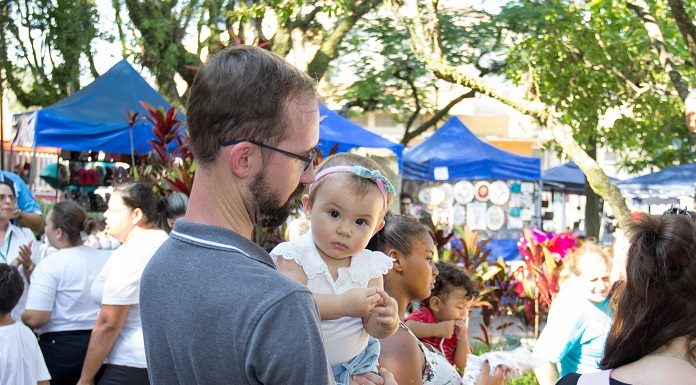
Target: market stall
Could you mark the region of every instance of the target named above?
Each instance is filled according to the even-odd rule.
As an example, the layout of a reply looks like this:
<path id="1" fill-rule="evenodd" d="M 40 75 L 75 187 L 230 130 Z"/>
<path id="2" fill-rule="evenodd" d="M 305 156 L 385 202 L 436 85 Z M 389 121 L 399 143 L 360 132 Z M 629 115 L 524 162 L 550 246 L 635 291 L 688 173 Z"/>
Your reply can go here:
<path id="1" fill-rule="evenodd" d="M 320 115 L 322 119 L 320 123 L 320 135 L 318 149 L 325 155 L 329 154 L 334 147 L 336 147 L 336 153 L 345 152 L 357 147 L 370 148 L 383 148 L 391 150 L 395 154 L 400 168 L 402 158 L 403 144 L 392 142 L 354 123 L 335 112 L 329 109 L 324 105 L 320 103 Z"/>
<path id="2" fill-rule="evenodd" d="M 632 200 L 633 205 L 644 211 L 650 211 L 651 205 L 659 205 L 663 206 L 672 204 L 686 206 L 693 208 L 696 191 L 696 163 L 690 163 L 665 169 L 645 175 L 636 177 L 618 182 L 617 185 L 621 190 L 624 197 Z M 664 207 L 657 207 L 655 212 L 660 212 Z"/>
<path id="3" fill-rule="evenodd" d="M 509 260 L 518 258 L 517 248 L 512 246 L 519 238 L 522 228 L 540 224 L 540 188 L 541 166 L 538 158 L 520 156 L 500 149 L 484 142 L 477 137 L 457 118 L 451 118 L 429 138 L 404 153 L 403 191 L 411 194 L 421 206 L 415 208 L 414 214 L 423 216 L 423 212 L 433 216 L 433 221 L 441 226 L 466 225 L 492 240 L 489 244 L 493 250 L 491 258 L 502 257 Z"/>

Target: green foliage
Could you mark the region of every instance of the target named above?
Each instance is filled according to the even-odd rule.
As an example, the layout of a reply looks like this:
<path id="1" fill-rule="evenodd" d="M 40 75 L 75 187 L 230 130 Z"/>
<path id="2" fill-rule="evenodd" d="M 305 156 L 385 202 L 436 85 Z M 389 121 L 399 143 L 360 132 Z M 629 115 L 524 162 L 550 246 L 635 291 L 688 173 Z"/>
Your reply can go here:
<path id="1" fill-rule="evenodd" d="M 684 128 L 683 107 L 679 98 L 673 90 L 667 75 L 650 48 L 648 38 L 642 23 L 623 3 L 610 0 L 596 0 L 588 3 L 532 1 L 510 1 L 497 16 L 480 26 L 484 31 L 497 30 L 504 36 L 509 48 L 500 52 L 506 56 L 505 74 L 508 78 L 526 87 L 530 97 L 552 106 L 559 113 L 560 121 L 572 127 L 576 140 L 590 148 L 594 142 L 617 150 L 627 155 L 623 160 L 623 166 L 630 171 L 639 171 L 649 166 L 665 167 L 696 160 L 687 132 Z M 687 50 L 669 13 L 663 4 L 654 7 L 654 12 L 670 46 L 670 53 L 681 57 L 680 70 L 683 77 L 694 79 L 695 74 L 689 63 Z"/>
<path id="2" fill-rule="evenodd" d="M 508 385 L 539 385 L 539 384 L 533 372 L 527 372 L 520 377 L 516 379 L 510 380 L 505 383 Z"/>
<path id="3" fill-rule="evenodd" d="M 88 66 L 83 64 L 92 60 L 92 41 L 98 37 L 109 38 L 95 28 L 100 18 L 93 0 L 72 1 L 68 0 L 3 1 L 0 14 L 0 65 L 5 72 L 5 77 L 10 88 L 25 107 L 42 106 L 54 103 L 80 88 L 79 78 Z M 83 61 L 83 56 L 89 60 Z"/>

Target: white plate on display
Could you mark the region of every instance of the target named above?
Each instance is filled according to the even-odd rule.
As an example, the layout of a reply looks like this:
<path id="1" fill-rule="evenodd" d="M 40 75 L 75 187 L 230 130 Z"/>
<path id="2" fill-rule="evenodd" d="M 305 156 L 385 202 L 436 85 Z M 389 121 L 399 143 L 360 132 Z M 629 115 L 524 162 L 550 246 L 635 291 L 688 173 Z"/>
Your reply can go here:
<path id="1" fill-rule="evenodd" d="M 486 224 L 488 229 L 493 231 L 500 230 L 503 226 L 505 222 L 505 214 L 502 208 L 498 206 L 492 206 L 487 209 L 486 216 Z"/>
<path id="2" fill-rule="evenodd" d="M 451 207 L 454 203 L 454 190 L 451 184 L 447 183 L 443 183 L 439 187 L 445 194 L 444 202 L 447 206 Z"/>
<path id="3" fill-rule="evenodd" d="M 418 194 L 418 198 L 423 204 L 428 205 L 438 205 L 444 201 L 445 197 L 445 193 L 440 188 L 436 187 L 428 187 L 421 190 Z"/>
<path id="4" fill-rule="evenodd" d="M 464 206 L 460 204 L 455 204 L 453 208 L 453 224 L 456 225 L 464 225 L 466 222 L 466 210 Z"/>
<path id="5" fill-rule="evenodd" d="M 468 181 L 460 181 L 455 184 L 453 188 L 454 193 L 454 197 L 457 202 L 461 204 L 466 204 L 471 202 L 474 198 L 474 187 L 472 183 Z"/>
<path id="6" fill-rule="evenodd" d="M 505 182 L 501 181 L 496 181 L 490 184 L 490 200 L 492 204 L 499 205 L 503 205 L 509 200 L 510 196 L 510 190 L 508 186 Z"/>
<path id="7" fill-rule="evenodd" d="M 474 186 L 474 190 L 475 196 L 478 201 L 484 202 L 489 200 L 490 198 L 490 183 L 486 181 L 479 181 L 481 182 L 477 182 Z"/>

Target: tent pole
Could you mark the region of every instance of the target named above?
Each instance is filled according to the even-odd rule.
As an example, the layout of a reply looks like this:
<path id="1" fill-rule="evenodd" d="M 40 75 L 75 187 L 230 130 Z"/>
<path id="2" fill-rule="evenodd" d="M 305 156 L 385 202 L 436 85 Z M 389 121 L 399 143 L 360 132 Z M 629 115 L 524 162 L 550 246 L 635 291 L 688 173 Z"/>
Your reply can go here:
<path id="1" fill-rule="evenodd" d="M 5 165 L 4 142 L 4 131 L 5 127 L 4 122 L 4 95 L 3 80 L 0 76 L 0 169 L 5 170 Z"/>

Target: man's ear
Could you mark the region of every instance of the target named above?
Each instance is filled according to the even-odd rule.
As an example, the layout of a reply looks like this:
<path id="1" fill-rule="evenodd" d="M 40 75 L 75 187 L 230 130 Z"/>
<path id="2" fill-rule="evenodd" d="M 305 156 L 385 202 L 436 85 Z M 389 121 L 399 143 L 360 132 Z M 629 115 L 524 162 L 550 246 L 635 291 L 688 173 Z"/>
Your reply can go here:
<path id="1" fill-rule="evenodd" d="M 131 223 L 134 225 L 139 225 L 145 219 L 142 209 L 138 208 L 136 208 L 132 210 L 131 215 Z"/>
<path id="2" fill-rule="evenodd" d="M 262 155 L 257 146 L 247 142 L 241 142 L 229 148 L 228 157 L 228 166 L 231 172 L 240 179 L 246 178 L 257 174 L 259 172 L 256 170 L 262 168 L 263 164 Z"/>

